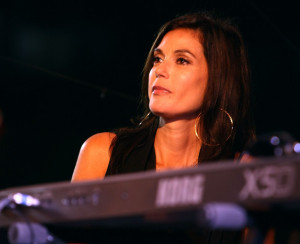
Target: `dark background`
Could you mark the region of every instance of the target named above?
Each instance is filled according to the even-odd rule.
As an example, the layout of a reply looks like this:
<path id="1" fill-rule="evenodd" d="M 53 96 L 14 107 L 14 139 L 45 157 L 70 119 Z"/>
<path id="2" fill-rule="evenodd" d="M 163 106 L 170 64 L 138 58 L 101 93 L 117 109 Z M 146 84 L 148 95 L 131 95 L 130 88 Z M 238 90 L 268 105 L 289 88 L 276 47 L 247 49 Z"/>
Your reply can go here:
<path id="1" fill-rule="evenodd" d="M 163 23 L 179 14 L 195 10 L 214 10 L 221 14 L 233 18 L 240 28 L 248 48 L 253 80 L 253 100 L 256 125 L 258 134 L 280 131 L 287 131 L 299 141 L 300 133 L 298 128 L 299 94 L 299 10 L 296 6 L 296 1 L 288 0 L 281 2 L 251 0 L 241 1 L 208 0 L 160 1 L 85 1 L 81 0 L 67 1 L 34 1 L 14 0 L 0 5 L 0 111 L 0 188 L 49 182 L 70 180 L 79 150 L 83 142 L 92 134 L 130 124 L 129 120 L 137 114 L 141 74 L 143 64 L 156 32 Z"/>

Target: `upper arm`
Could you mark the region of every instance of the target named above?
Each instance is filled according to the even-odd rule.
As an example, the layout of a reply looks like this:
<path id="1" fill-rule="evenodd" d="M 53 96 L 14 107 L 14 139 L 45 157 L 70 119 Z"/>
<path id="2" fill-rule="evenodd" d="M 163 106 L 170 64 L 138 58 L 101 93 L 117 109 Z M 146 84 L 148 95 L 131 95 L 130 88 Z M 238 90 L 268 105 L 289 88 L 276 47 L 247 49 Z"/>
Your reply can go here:
<path id="1" fill-rule="evenodd" d="M 84 180 L 95 179 L 103 178 L 105 176 L 110 159 L 110 154 L 109 150 L 112 141 L 115 136 L 115 134 L 107 132 L 99 133 L 92 136 L 85 141 L 80 150 L 79 154 L 74 171 L 72 177 L 72 181 Z"/>

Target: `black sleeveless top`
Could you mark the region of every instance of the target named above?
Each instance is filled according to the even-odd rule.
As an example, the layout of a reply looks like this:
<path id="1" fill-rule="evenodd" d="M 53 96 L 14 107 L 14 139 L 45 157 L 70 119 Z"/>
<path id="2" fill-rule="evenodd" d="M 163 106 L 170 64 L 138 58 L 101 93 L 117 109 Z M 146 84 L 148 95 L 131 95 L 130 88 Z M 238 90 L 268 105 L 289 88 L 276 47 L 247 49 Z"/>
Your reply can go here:
<path id="1" fill-rule="evenodd" d="M 113 162 L 110 160 L 107 171 L 105 176 L 113 175 L 112 167 L 112 163 L 117 163 L 118 173 L 119 174 L 138 172 L 149 170 L 154 170 L 156 167 L 156 159 L 154 147 L 154 141 L 155 137 L 152 135 L 153 133 L 148 132 L 148 135 L 141 146 L 135 148 L 128 156 L 125 161 L 121 164 L 117 162 Z M 112 155 L 115 153 L 124 152 L 128 146 L 126 142 L 123 142 L 115 145 L 112 151 Z"/>
<path id="2" fill-rule="evenodd" d="M 188 230 L 174 230 L 163 228 L 156 228 L 155 230 L 143 229 L 134 229 L 132 234 L 126 231 L 121 232 L 121 237 L 122 242 L 125 240 L 131 243 L 168 243 L 171 241 L 174 243 L 185 243 L 214 244 L 238 244 L 242 243 L 241 239 L 242 235 L 242 231 L 224 231 L 220 230 L 214 231 L 194 229 Z M 138 172 L 156 169 L 156 161 L 154 145 L 154 136 L 149 133 L 147 139 L 143 145 L 134 149 L 122 165 L 118 165 L 118 174 Z M 123 142 L 114 146 L 119 148 L 113 148 L 112 154 L 128 147 L 125 142 Z M 110 166 L 106 172 L 106 176 L 113 175 Z M 113 162 L 109 162 L 110 165 Z"/>

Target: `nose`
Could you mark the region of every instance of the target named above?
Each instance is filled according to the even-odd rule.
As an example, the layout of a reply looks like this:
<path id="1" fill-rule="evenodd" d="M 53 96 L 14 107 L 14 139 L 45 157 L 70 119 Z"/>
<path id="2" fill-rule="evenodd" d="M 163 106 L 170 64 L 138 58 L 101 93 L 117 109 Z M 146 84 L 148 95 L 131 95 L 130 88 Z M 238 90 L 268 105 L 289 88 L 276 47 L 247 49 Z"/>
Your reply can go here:
<path id="1" fill-rule="evenodd" d="M 165 60 L 155 66 L 155 74 L 156 78 L 160 78 L 161 77 L 167 79 L 169 78 L 169 66 L 167 61 Z"/>

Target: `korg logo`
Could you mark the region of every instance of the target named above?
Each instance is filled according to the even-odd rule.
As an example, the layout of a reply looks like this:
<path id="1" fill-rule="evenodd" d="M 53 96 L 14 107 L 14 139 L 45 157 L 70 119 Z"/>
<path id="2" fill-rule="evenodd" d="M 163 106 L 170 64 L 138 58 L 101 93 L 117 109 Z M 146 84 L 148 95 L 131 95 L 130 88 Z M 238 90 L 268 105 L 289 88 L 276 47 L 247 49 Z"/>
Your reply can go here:
<path id="1" fill-rule="evenodd" d="M 194 175 L 196 176 L 175 177 L 173 178 L 161 179 L 158 184 L 158 188 L 156 198 L 156 207 L 163 207 L 180 205 L 193 204 L 197 204 L 201 202 L 203 194 L 205 177 L 202 175 Z"/>

